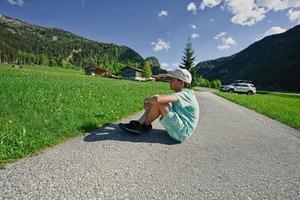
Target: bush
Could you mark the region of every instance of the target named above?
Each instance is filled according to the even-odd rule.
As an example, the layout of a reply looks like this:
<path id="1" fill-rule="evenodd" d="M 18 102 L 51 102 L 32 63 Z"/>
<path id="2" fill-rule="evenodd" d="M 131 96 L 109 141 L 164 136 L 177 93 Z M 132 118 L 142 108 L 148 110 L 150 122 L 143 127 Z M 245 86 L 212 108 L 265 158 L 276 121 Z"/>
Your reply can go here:
<path id="1" fill-rule="evenodd" d="M 221 85 L 221 81 L 218 79 L 214 80 L 211 82 L 211 87 L 217 89 L 219 89 Z"/>
<path id="2" fill-rule="evenodd" d="M 213 80 L 211 83 L 210 81 L 206 79 L 201 76 L 195 76 L 192 83 L 192 86 L 197 86 L 206 87 L 219 89 L 221 85 L 221 81 L 219 79 Z"/>

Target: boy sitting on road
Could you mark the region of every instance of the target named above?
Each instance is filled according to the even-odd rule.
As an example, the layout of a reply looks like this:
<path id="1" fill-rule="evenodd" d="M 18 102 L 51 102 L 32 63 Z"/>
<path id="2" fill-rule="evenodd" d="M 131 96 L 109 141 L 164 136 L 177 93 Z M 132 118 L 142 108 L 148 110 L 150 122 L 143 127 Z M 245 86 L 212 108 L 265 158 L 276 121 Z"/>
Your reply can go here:
<path id="1" fill-rule="evenodd" d="M 145 112 L 139 120 L 133 120 L 126 124 L 120 122 L 119 127 L 124 131 L 135 134 L 141 134 L 150 131 L 152 127 L 151 123 L 160 116 L 160 121 L 167 131 L 170 136 L 171 137 L 176 140 L 182 142 L 188 138 L 196 129 L 199 117 L 199 109 L 197 100 L 195 95 L 193 91 L 188 88 L 192 81 L 192 77 L 189 71 L 185 69 L 178 68 L 173 71 L 169 72 L 168 76 L 170 77 L 170 89 L 174 90 L 176 93 L 169 95 L 156 95 L 149 97 L 144 100 L 144 106 Z"/>

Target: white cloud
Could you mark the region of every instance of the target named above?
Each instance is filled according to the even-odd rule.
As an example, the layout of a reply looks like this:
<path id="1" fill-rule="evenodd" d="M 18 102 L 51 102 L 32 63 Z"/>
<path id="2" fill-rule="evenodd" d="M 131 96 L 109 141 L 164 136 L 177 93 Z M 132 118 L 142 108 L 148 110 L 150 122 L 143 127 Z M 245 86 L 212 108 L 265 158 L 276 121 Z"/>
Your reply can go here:
<path id="1" fill-rule="evenodd" d="M 168 11 L 165 11 L 164 10 L 160 11 L 161 12 L 157 15 L 160 17 L 168 16 Z"/>
<path id="2" fill-rule="evenodd" d="M 195 39 L 199 37 L 199 34 L 195 33 L 194 33 L 190 36 L 194 39 Z"/>
<path id="3" fill-rule="evenodd" d="M 233 46 L 236 45 L 236 41 L 233 38 L 233 37 L 228 36 L 227 38 L 225 37 L 227 34 L 226 32 L 222 32 L 218 34 L 213 38 L 217 40 L 220 38 L 221 38 L 222 44 L 221 44 L 216 47 L 220 50 L 225 50 L 229 49 Z"/>
<path id="4" fill-rule="evenodd" d="M 290 9 L 287 14 L 289 18 L 290 21 L 295 22 L 300 24 L 300 10 L 296 10 Z"/>
<path id="5" fill-rule="evenodd" d="M 257 5 L 261 7 L 265 7 L 269 10 L 275 10 L 273 11 L 283 10 L 287 8 L 288 8 L 288 1 L 286 0 L 259 0 L 258 2 L 257 0 Z"/>
<path id="6" fill-rule="evenodd" d="M 7 0 L 7 1 L 9 4 L 23 6 L 25 4 L 24 0 Z"/>
<path id="7" fill-rule="evenodd" d="M 180 65 L 180 63 L 172 63 L 172 67 L 174 68 L 178 68 Z"/>
<path id="8" fill-rule="evenodd" d="M 259 6 L 267 8 L 268 12 L 270 10 L 277 11 L 286 9 L 291 8 L 295 8 L 300 7 L 300 1 L 298 0 L 257 0 L 256 4 Z"/>
<path id="9" fill-rule="evenodd" d="M 171 71 L 179 67 L 180 63 L 173 63 L 169 65 L 168 63 L 164 62 L 160 64 L 160 67 L 165 70 L 170 71 Z"/>
<path id="10" fill-rule="evenodd" d="M 171 71 L 179 67 L 180 63 L 173 63 L 169 65 L 168 63 L 162 63 L 161 66 L 161 68 L 167 71 Z"/>
<path id="11" fill-rule="evenodd" d="M 272 27 L 258 38 L 257 37 L 256 41 L 260 40 L 265 37 L 275 34 L 279 34 L 285 32 L 286 30 L 286 29 L 276 26 L 277 27 Z"/>
<path id="12" fill-rule="evenodd" d="M 164 50 L 168 50 L 170 47 L 170 42 L 163 41 L 162 39 L 158 39 L 156 43 L 154 42 L 149 43 L 154 46 L 153 49 L 155 51 L 160 51 L 166 49 Z"/>
<path id="13" fill-rule="evenodd" d="M 213 38 L 217 40 L 218 39 L 221 37 L 225 36 L 227 33 L 226 32 L 222 32 L 218 34 Z"/>
<path id="14" fill-rule="evenodd" d="M 295 20 L 293 21 L 299 22 L 298 18 L 298 11 L 293 9 L 300 8 L 300 0 L 203 0 L 200 5 L 200 9 L 212 8 L 218 5 L 223 4 L 221 6 L 222 10 L 226 10 L 233 14 L 231 21 L 232 23 L 237 24 L 244 26 L 252 26 L 257 23 L 263 20 L 268 12 L 272 11 L 276 12 L 282 10 L 290 9 L 287 14 L 290 20 Z"/>
<path id="15" fill-rule="evenodd" d="M 220 4 L 221 2 L 221 0 L 203 0 L 201 4 L 200 5 L 200 9 L 202 9 L 202 10 L 206 8 L 204 7 L 212 8 Z"/>
<path id="16" fill-rule="evenodd" d="M 250 26 L 251 26 L 265 18 L 266 9 L 262 7 L 259 7 L 256 5 L 254 0 L 225 0 L 228 10 L 234 14 L 235 15 L 231 18 L 231 22 L 235 24 L 239 24 L 245 26 L 245 25 Z"/>
<path id="17" fill-rule="evenodd" d="M 222 44 L 217 47 L 219 50 L 225 50 L 229 49 L 233 46 L 236 45 L 236 41 L 231 37 L 227 37 L 229 38 L 222 38 Z"/>
<path id="18" fill-rule="evenodd" d="M 190 11 L 194 13 L 195 15 L 196 13 L 197 7 L 195 3 L 194 2 L 190 2 L 192 3 L 188 4 L 187 9 L 186 7 L 187 11 Z"/>
<path id="19" fill-rule="evenodd" d="M 197 28 L 197 26 L 193 24 L 191 24 L 191 28 L 196 30 Z"/>
<path id="20" fill-rule="evenodd" d="M 217 49 L 218 48 L 220 50 L 225 50 L 230 49 L 230 46 L 228 45 L 222 44 L 224 45 L 218 45 Z"/>
<path id="21" fill-rule="evenodd" d="M 161 68 L 166 69 L 170 66 L 166 63 L 162 63 L 160 64 Z"/>
<path id="22" fill-rule="evenodd" d="M 295 8 L 300 7 L 300 1 L 298 0 L 225 0 L 225 3 L 227 7 L 234 15 L 231 20 L 233 23 L 243 25 L 251 26 L 264 19 L 267 12 L 272 11 L 270 10 L 277 11 L 282 10 L 290 8 Z"/>
<path id="23" fill-rule="evenodd" d="M 223 43 L 227 44 L 232 46 L 236 44 L 236 41 L 231 37 L 227 37 L 229 38 L 222 38 Z"/>

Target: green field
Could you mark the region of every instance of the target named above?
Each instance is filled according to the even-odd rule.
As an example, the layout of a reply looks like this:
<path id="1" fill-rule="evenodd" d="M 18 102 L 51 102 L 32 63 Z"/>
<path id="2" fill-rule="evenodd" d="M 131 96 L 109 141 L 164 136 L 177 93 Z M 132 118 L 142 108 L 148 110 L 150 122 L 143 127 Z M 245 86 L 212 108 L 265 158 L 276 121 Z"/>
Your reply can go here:
<path id="1" fill-rule="evenodd" d="M 47 147 L 52 146 L 66 139 L 96 128 L 107 123 L 113 122 L 143 109 L 143 99 L 147 96 L 159 93 L 166 93 L 170 92 L 169 87 L 167 83 L 150 82 L 138 82 L 87 76 L 81 71 L 69 70 L 60 68 L 38 67 L 31 67 L 27 66 L 20 69 L 14 69 L 9 66 L 4 65 L 0 65 L 0 167 L 3 167 L 6 163 L 22 157 L 35 154 Z"/>
<path id="2" fill-rule="evenodd" d="M 256 111 L 257 112 L 279 121 L 295 128 L 300 129 L 300 95 L 283 94 L 269 93 L 261 94 L 257 94 L 250 96 L 243 94 L 228 93 L 217 91 L 214 93 L 229 100 L 246 107 Z"/>

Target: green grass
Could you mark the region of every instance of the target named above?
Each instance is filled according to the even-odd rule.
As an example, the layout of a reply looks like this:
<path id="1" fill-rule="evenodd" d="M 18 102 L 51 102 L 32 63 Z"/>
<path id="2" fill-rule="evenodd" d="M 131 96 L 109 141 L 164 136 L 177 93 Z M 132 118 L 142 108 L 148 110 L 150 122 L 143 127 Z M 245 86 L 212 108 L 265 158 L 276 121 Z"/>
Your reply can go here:
<path id="1" fill-rule="evenodd" d="M 78 135 L 83 132 L 89 131 L 107 123 L 110 123 L 128 115 L 135 113 L 143 108 L 143 99 L 147 96 L 159 93 L 166 93 L 170 92 L 168 84 L 155 82 L 138 82 L 87 76 L 81 71 L 69 70 L 59 68 L 37 67 L 31 67 L 27 66 L 21 69 L 14 69 L 9 66 L 4 65 L 0 65 L 0 167 L 16 159 L 35 154 L 46 148 L 57 144 L 71 137 Z"/>
<path id="2" fill-rule="evenodd" d="M 257 112 L 265 115 L 271 118 L 279 121 L 295 128 L 300 129 L 300 96 L 295 95 L 283 94 L 268 93 L 264 94 L 257 94 L 249 96 L 242 94 L 233 94 L 217 91 L 214 93 L 229 100 L 246 107 L 256 111 Z"/>

